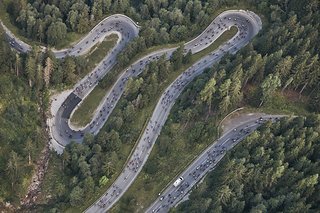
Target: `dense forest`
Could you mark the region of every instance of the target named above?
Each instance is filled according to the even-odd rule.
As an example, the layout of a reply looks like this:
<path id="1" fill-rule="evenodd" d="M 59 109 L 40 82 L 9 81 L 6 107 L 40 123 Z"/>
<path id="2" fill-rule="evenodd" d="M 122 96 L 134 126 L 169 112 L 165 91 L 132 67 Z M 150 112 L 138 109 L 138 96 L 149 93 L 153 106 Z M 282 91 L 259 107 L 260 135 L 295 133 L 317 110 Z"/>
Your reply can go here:
<path id="1" fill-rule="evenodd" d="M 10 47 L 4 36 L 2 29 L 0 29 L 0 184 L 0 206 L 2 201 L 6 201 L 17 202 L 20 197 L 24 195 L 28 186 L 34 165 L 40 152 L 43 148 L 46 142 L 45 137 L 44 112 L 42 109 L 46 109 L 46 89 L 42 87 L 41 91 L 28 85 L 28 81 L 25 74 L 26 64 L 26 56 L 16 54 Z"/>
<path id="2" fill-rule="evenodd" d="M 265 14 L 269 19 L 268 24 L 262 33 L 250 44 L 234 56 L 230 55 L 224 58 L 219 64 L 208 70 L 191 84 L 180 97 L 177 103 L 177 108 L 169 119 L 178 122 L 189 122 L 198 118 L 202 118 L 190 126 L 190 131 L 187 138 L 189 144 L 195 144 L 205 140 L 202 136 L 208 136 L 212 126 L 206 120 L 207 114 L 218 115 L 224 115 L 236 107 L 248 104 L 255 107 L 272 105 L 276 96 L 291 91 L 302 96 L 305 89 L 310 95 L 317 96 L 319 89 L 319 73 L 318 46 L 313 44 L 318 41 L 318 37 L 313 36 L 312 26 L 319 26 L 315 21 L 318 16 L 317 13 L 309 15 L 306 22 L 310 29 L 305 31 L 297 30 L 303 26 L 301 22 L 307 17 L 299 17 L 292 11 L 289 15 L 273 20 L 274 13 Z M 182 64 L 175 61 L 167 62 L 162 59 L 156 63 L 151 63 L 139 78 L 130 80 L 124 95 L 110 119 L 97 137 L 88 144 L 81 145 L 73 144 L 63 156 L 67 176 L 73 180 L 77 177 L 76 182 L 65 190 L 64 200 L 75 206 L 90 197 L 89 192 L 84 197 L 82 192 L 87 191 L 86 180 L 93 178 L 94 185 L 90 180 L 92 189 L 88 191 L 94 193 L 94 188 L 103 186 L 104 180 L 108 180 L 113 177 L 119 167 L 118 161 L 125 158 L 121 150 L 129 144 L 133 145 L 139 135 L 141 125 L 138 129 L 139 112 L 143 112 L 159 95 L 164 82 L 173 71 L 173 67 Z M 158 151 L 160 156 L 165 156 L 172 152 L 172 146 L 170 149 L 170 141 L 174 142 L 172 132 L 165 126 L 163 137 L 156 142 L 162 144 Z M 124 57 L 123 64 L 127 63 L 144 45 L 138 45 L 145 40 L 141 37 L 129 45 L 126 51 L 118 57 Z M 154 158 L 145 165 L 148 175 L 154 171 Z M 308 107 L 309 111 L 318 110 L 313 100 Z M 314 78 L 304 75 L 305 79 L 301 76 L 310 72 L 314 73 Z M 176 61 L 184 61 L 178 51 L 175 58 L 181 58 Z M 300 60 L 303 55 L 308 57 L 302 65 Z M 283 35 L 286 30 L 286 37 L 279 39 L 279 34 Z M 270 40 L 270 45 L 265 45 L 265 39 Z M 304 49 L 300 48 L 302 43 L 308 46 Z M 293 26 L 290 30 L 287 26 L 290 22 Z M 301 43 L 292 41 L 302 39 Z M 303 42 L 312 38 L 312 42 Z M 272 12 L 275 7 L 269 6 Z"/>
<path id="3" fill-rule="evenodd" d="M 210 123 L 207 114 L 217 117 L 223 116 L 237 107 L 245 106 L 260 107 L 272 107 L 277 111 L 281 110 L 290 112 L 292 103 L 290 104 L 292 96 L 299 102 L 305 103 L 305 110 L 319 112 L 319 82 L 320 78 L 318 54 L 319 50 L 318 41 L 319 25 L 316 20 L 320 17 L 316 9 L 320 6 L 316 3 L 310 1 L 301 6 L 302 2 L 296 2 L 296 5 L 279 3 L 274 5 L 262 4 L 261 8 L 271 8 L 258 14 L 264 14 L 265 25 L 262 31 L 254 41 L 234 56 L 229 55 L 216 65 L 191 83 L 184 91 L 174 107 L 168 120 L 156 144 L 156 154 L 150 156 L 141 174 L 144 180 L 133 184 L 132 189 L 120 201 L 115 212 L 125 212 L 136 211 L 147 198 L 141 195 L 158 192 L 152 187 L 162 180 L 157 177 L 168 177 L 155 171 L 165 171 L 169 168 L 173 172 L 170 162 L 179 165 L 179 159 L 174 157 L 178 153 L 192 151 L 190 147 L 202 145 L 212 134 L 213 129 L 215 123 Z M 184 149 L 177 152 L 181 138 L 185 140 Z M 182 133 L 187 135 L 183 137 L 179 136 L 181 133 L 179 128 L 186 128 Z M 278 10 L 286 9 L 287 14 Z M 301 10 L 309 9 L 309 13 Z M 309 58 L 301 61 L 302 57 Z M 142 96 L 143 101 L 143 92 L 140 92 Z"/>
<path id="4" fill-rule="evenodd" d="M 320 170 L 319 167 L 320 160 L 319 156 L 320 148 L 320 116 L 312 115 L 305 118 L 301 117 L 291 118 L 284 118 L 274 124 L 266 123 L 242 142 L 234 149 L 226 155 L 217 168 L 206 177 L 205 180 L 197 189 L 193 190 L 188 201 L 184 202 L 171 212 L 287 212 L 320 212 L 320 199 L 319 192 L 320 188 L 319 177 Z"/>
<path id="5" fill-rule="evenodd" d="M 266 99 L 270 88 L 293 89 L 301 94 L 305 92 L 313 101 L 310 106 L 315 110 L 320 110 L 319 75 L 319 25 L 317 21 L 319 17 L 319 2 L 315 0 L 303 1 L 294 0 L 290 1 L 272 1 L 258 0 L 236 1 L 232 0 L 224 1 L 211 1 L 203 2 L 198 0 L 160 1 L 152 0 L 137 2 L 125 0 L 119 1 L 103 0 L 83 1 L 50 0 L 52 1 L 34 0 L 30 1 L 21 0 L 7 2 L 7 10 L 13 22 L 22 30 L 24 35 L 35 40 L 54 44 L 65 37 L 66 32 L 77 32 L 82 33 L 86 32 L 104 17 L 113 13 L 124 13 L 140 23 L 142 27 L 140 37 L 134 40 L 119 56 L 119 64 L 126 65 L 133 56 L 147 48 L 155 45 L 188 40 L 199 33 L 211 22 L 216 11 L 224 7 L 234 7 L 252 5 L 249 7 L 265 17 L 263 30 L 251 49 L 247 49 L 248 53 L 242 56 L 243 63 L 236 64 L 242 73 L 236 73 L 245 88 L 248 82 L 261 83 L 266 75 L 271 74 L 269 81 L 265 82 L 265 90 L 262 95 Z M 74 64 L 66 63 L 71 68 L 69 72 L 64 72 L 61 66 L 53 66 L 53 83 L 74 83 L 81 67 L 85 66 L 81 59 L 77 61 L 80 68 L 76 69 Z M 265 100 L 260 100 L 261 106 Z M 55 35 L 61 33 L 64 35 Z"/>
<path id="6" fill-rule="evenodd" d="M 55 207 L 64 207 L 66 202 L 72 206 L 77 207 L 82 204 L 86 200 L 90 199 L 99 188 L 104 187 L 107 183 L 110 184 L 109 180 L 116 177 L 115 175 L 122 166 L 128 154 L 122 151 L 124 146 L 132 148 L 132 146 L 138 138 L 142 127 L 137 121 L 139 116 L 146 113 L 149 107 L 151 102 L 155 103 L 156 97 L 160 95 L 164 85 L 170 83 L 166 80 L 170 74 L 178 74 L 174 71 L 174 67 L 179 67 L 188 62 L 188 56 L 183 57 L 181 47 L 175 53 L 172 62 L 168 61 L 162 56 L 158 62 L 152 62 L 139 78 L 135 79 L 130 78 L 123 97 L 118 104 L 117 108 L 112 114 L 107 123 L 95 138 L 91 134 L 86 134 L 83 144 L 72 143 L 65 149 L 62 155 L 62 163 L 63 165 L 61 169 L 65 175 L 61 178 L 51 183 L 49 187 L 52 193 L 59 203 L 55 202 Z M 181 63 L 176 62 L 175 58 L 181 57 Z M 148 115 L 150 117 L 150 108 Z"/>
<path id="7" fill-rule="evenodd" d="M 68 57 L 62 60 L 56 60 L 50 52 L 43 54 L 35 46 L 29 54 L 19 54 L 12 50 L 6 38 L 2 28 L 0 28 L 0 89 L 0 173 L 0 201 L 10 201 L 16 204 L 25 194 L 41 151 L 47 142 L 46 123 L 46 114 L 49 104 L 49 90 L 59 85 L 73 85 L 86 68 L 83 58 L 80 57 L 76 58 Z"/>
<path id="8" fill-rule="evenodd" d="M 320 17 L 318 1 L 256 0 L 239 1 L 233 0 L 217 1 L 181 0 L 177 1 L 155 0 L 142 1 L 114 0 L 75 1 L 61 0 L 20 0 L 8 2 L 6 10 L 14 24 L 21 29 L 24 36 L 51 45 L 58 45 L 68 32 L 85 33 L 105 16 L 115 13 L 124 13 L 142 25 L 141 33 L 118 57 L 119 66 L 125 66 L 138 53 L 154 45 L 191 39 L 204 29 L 217 12 L 230 7 L 237 8 L 250 8 L 263 18 L 263 29 L 256 38 L 236 55 L 228 55 L 189 85 L 178 100 L 169 120 L 182 123 L 190 123 L 187 143 L 194 146 L 205 138 L 214 125 L 207 120 L 208 115 L 221 117 L 235 108 L 240 106 L 265 107 L 280 104 L 282 109 L 286 109 L 287 105 L 278 100 L 291 95 L 306 105 L 306 111 L 319 112 L 320 108 L 319 21 Z M 82 57 L 68 57 L 62 60 L 56 60 L 50 52 L 41 54 L 35 46 L 30 54 L 20 56 L 12 51 L 2 37 L 0 51 L 1 76 L 0 135 L 1 150 L 0 173 L 1 189 L 0 199 L 11 201 L 24 194 L 13 192 L 22 184 L 27 185 L 29 181 L 22 178 L 31 171 L 28 160 L 29 153 L 32 161 L 37 156 L 34 147 L 41 147 L 45 142 L 41 128 L 41 118 L 38 111 L 48 109 L 48 90 L 58 86 L 73 85 L 87 68 Z M 53 212 L 73 206 L 78 206 L 105 187 L 120 169 L 127 156 L 123 151 L 133 146 L 143 126 L 143 122 L 140 126 L 135 125 L 136 119 L 152 106 L 168 81 L 186 64 L 190 62 L 189 56 L 184 58 L 178 50 L 175 56 L 170 62 L 163 59 L 156 63 L 151 63 L 138 79 L 131 79 L 124 95 L 113 114 L 96 138 L 88 134 L 83 144 L 71 143 L 61 157 L 56 156 L 54 161 L 59 169 L 49 171 L 54 178 L 48 189 L 51 200 L 38 208 L 54 207 Z M 169 144 L 174 144 L 173 130 L 165 125 L 161 138 L 161 156 L 167 155 L 172 151 Z M 147 163 L 146 168 L 152 173 L 151 167 Z"/>
<path id="9" fill-rule="evenodd" d="M 23 34 L 29 38 L 52 45 L 59 43 L 65 37 L 67 32 L 71 32 L 84 33 L 88 31 L 99 21 L 107 15 L 118 13 L 124 13 L 138 22 L 143 22 L 143 29 L 141 34 L 146 40 L 147 47 L 157 43 L 166 43 L 169 41 L 180 41 L 188 38 L 211 21 L 209 15 L 213 9 L 219 7 L 220 3 L 211 2 L 205 3 L 198 0 L 192 1 L 158 1 L 150 0 L 146 1 L 112 0 L 96 0 L 92 1 L 78 0 L 51 0 L 47 1 L 43 0 L 20 0 L 16 1 L 9 1 L 7 11 L 10 15 L 14 23 L 22 29 Z"/>

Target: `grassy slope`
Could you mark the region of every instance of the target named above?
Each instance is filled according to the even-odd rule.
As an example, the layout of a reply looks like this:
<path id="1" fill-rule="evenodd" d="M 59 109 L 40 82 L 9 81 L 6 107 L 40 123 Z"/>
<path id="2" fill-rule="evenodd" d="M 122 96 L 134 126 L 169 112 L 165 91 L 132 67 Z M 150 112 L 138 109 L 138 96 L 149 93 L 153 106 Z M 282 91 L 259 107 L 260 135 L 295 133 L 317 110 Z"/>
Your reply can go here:
<path id="1" fill-rule="evenodd" d="M 244 95 L 245 93 L 244 101 L 244 105 L 249 111 L 256 112 L 263 112 L 273 114 L 278 114 L 282 113 L 285 114 L 306 115 L 310 113 L 308 110 L 308 97 L 299 95 L 298 92 L 286 89 L 283 93 L 279 90 L 271 97 L 269 101 L 263 104 L 262 107 L 258 108 L 255 106 L 258 106 L 260 102 L 259 95 L 257 95 L 259 91 L 259 85 L 247 85 L 244 89 Z"/>

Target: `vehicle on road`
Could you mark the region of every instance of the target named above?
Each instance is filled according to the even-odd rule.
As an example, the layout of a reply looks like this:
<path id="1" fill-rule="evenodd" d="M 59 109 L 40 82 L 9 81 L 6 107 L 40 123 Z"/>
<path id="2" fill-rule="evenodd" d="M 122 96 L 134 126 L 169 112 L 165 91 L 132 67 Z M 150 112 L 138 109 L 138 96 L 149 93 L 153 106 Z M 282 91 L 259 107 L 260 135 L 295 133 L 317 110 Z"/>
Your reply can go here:
<path id="1" fill-rule="evenodd" d="M 173 184 L 174 187 L 178 187 L 184 180 L 184 179 L 182 176 L 178 178 Z"/>
<path id="2" fill-rule="evenodd" d="M 81 143 L 86 132 L 95 135 L 96 135 L 101 129 L 119 100 L 123 92 L 124 84 L 129 78 L 134 77 L 140 74 L 148 63 L 164 53 L 167 60 L 172 56 L 174 48 L 160 50 L 153 52 L 132 64 L 131 67 L 121 74 L 120 78 L 127 79 L 119 84 L 116 82 L 113 86 L 112 92 L 108 93 L 106 98 L 100 106 L 104 108 L 105 114 L 103 114 L 100 107 L 88 126 L 79 131 L 74 129 L 69 125 L 68 121 L 72 112 L 76 107 L 95 87 L 98 83 L 97 79 L 102 79 L 104 75 L 108 73 L 116 62 L 116 55 L 125 47 L 125 43 L 119 43 L 105 58 L 91 73 L 83 78 L 59 108 L 53 112 L 55 119 L 49 119 L 50 127 L 50 132 L 54 149 L 62 153 L 64 146 L 68 144 L 72 140 Z M 185 86 L 208 67 L 219 61 L 223 54 L 227 52 L 235 55 L 235 50 L 224 44 L 212 54 L 215 58 L 201 58 L 193 64 L 190 70 L 184 72 L 178 77 L 180 81 L 169 86 L 163 95 L 164 99 L 158 103 L 150 119 L 150 124 L 146 127 L 142 137 L 131 156 L 132 162 L 136 162 L 130 167 L 126 167 L 112 186 L 119 185 L 122 191 L 116 192 L 114 188 L 109 188 L 107 192 L 99 198 L 99 202 L 107 200 L 109 201 L 102 206 L 91 205 L 85 212 L 106 212 L 111 208 L 128 188 L 139 173 L 147 159 L 154 143 L 150 143 L 156 140 L 162 126 L 166 120 L 175 101 Z M 261 22 L 259 17 L 247 11 L 236 10 L 223 12 L 220 17 L 232 14 L 237 14 L 243 18 L 247 17 L 252 19 L 246 29 L 238 27 L 238 32 L 234 38 L 229 40 L 234 42 L 238 49 L 247 44 L 258 32 L 261 28 Z M 112 17 L 117 19 L 116 27 L 112 26 L 108 30 L 116 31 L 127 43 L 138 35 L 139 29 L 130 18 L 120 15 L 114 15 L 105 20 L 106 30 L 112 23 Z M 202 34 L 198 37 L 186 43 L 183 48 L 192 50 L 192 54 L 199 52 L 205 48 L 202 44 L 208 45 L 206 39 L 213 38 L 209 42 L 214 42 L 226 28 L 226 23 L 218 23 L 219 29 L 215 28 L 217 17 L 208 27 L 205 31 L 208 35 Z M 74 56 L 86 53 L 79 50 L 88 50 L 93 44 L 83 46 L 83 39 L 79 43 L 72 47 L 72 49 L 54 52 L 59 59 L 65 57 L 67 52 Z M 188 177 L 185 181 L 182 175 L 173 184 L 176 192 L 186 192 L 185 188 L 182 183 L 188 184 Z M 200 180 L 200 172 L 204 172 L 205 166 L 197 168 L 194 178 Z M 238 23 L 228 22 L 228 26 L 240 26 L 243 22 L 237 17 Z M 100 34 L 92 31 L 88 40 L 94 36 L 93 43 Z M 216 156 L 223 154 L 226 150 L 216 150 Z M 151 124 L 151 121 L 160 123 L 155 131 L 155 125 Z M 26 52 L 31 48 L 28 45 L 23 51 Z M 150 208 L 156 211 L 160 211 L 160 208 Z M 135 69 L 140 71 L 133 76 L 133 75 Z M 140 150 L 143 146 L 149 149 Z M 178 197 L 173 196 L 173 201 Z M 90 78 L 94 74 L 96 78 Z M 122 32 L 124 29 L 129 33 Z M 136 159 L 138 154 L 139 160 Z M 225 27 L 223 29 L 220 24 Z M 243 35 L 240 39 L 239 35 Z M 110 65 L 107 65 L 108 60 Z"/>

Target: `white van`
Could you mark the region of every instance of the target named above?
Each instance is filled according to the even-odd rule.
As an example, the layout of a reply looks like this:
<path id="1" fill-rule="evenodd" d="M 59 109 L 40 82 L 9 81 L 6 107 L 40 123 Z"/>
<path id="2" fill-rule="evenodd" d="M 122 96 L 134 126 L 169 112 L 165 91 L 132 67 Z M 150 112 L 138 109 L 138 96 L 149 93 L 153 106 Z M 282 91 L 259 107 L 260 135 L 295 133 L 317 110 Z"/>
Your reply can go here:
<path id="1" fill-rule="evenodd" d="M 180 185 L 184 180 L 184 178 L 182 176 L 178 178 L 173 184 L 174 187 L 176 187 Z"/>

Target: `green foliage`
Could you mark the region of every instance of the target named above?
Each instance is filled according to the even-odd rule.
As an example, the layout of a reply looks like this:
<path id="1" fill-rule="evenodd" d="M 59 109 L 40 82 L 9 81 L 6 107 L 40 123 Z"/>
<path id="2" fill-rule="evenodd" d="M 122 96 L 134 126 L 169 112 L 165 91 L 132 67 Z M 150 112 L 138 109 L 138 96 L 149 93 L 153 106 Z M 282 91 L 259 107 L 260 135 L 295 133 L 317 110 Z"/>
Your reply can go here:
<path id="1" fill-rule="evenodd" d="M 208 104 L 212 114 L 222 116 L 237 107 L 248 103 L 258 107 L 262 93 L 268 99 L 279 86 L 280 79 L 282 83 L 282 92 L 293 91 L 305 96 L 310 95 L 310 110 L 319 111 L 319 38 L 318 5 L 316 0 L 304 1 L 297 0 L 283 1 L 248 0 L 248 4 L 255 5 L 258 13 L 264 15 L 267 22 L 253 43 L 244 48 L 238 54 L 226 56 L 219 64 L 208 70 L 187 87 L 179 99 L 157 144 L 162 146 L 156 148 L 162 158 L 175 153 L 174 148 L 170 149 L 169 139 L 175 139 L 174 131 L 186 128 L 189 136 L 185 138 L 188 148 L 198 146 L 209 138 L 210 132 L 214 127 L 214 123 L 209 123 L 204 119 Z M 84 1 L 59 1 L 27 0 L 9 1 L 7 9 L 12 21 L 21 28 L 24 35 L 35 40 L 53 45 L 61 43 L 67 31 L 82 33 L 86 32 L 105 15 L 118 12 L 127 14 L 142 25 L 140 36 L 132 41 L 118 57 L 118 65 L 123 68 L 139 53 L 154 45 L 187 40 L 203 30 L 211 20 L 215 11 L 238 4 L 236 0 L 218 1 L 201 1 L 197 0 L 185 1 L 114 1 L 106 0 Z M 55 205 L 62 209 L 69 205 L 81 204 L 95 193 L 95 186 L 101 186 L 100 181 L 103 176 L 111 180 L 123 166 L 118 163 L 123 162 L 130 150 L 122 150 L 122 147 L 132 147 L 138 137 L 143 124 L 152 111 L 153 103 L 164 88 L 173 79 L 174 71 L 190 62 L 191 54 L 182 57 L 182 48 L 178 48 L 170 62 L 162 58 L 148 66 L 139 79 L 132 79 L 123 99 L 119 103 L 103 130 L 94 138 L 89 136 L 84 144 L 70 144 L 61 158 L 63 171 L 65 178 L 52 192 L 59 195 Z M 42 77 L 43 71 L 49 67 L 47 61 L 52 61 L 52 72 L 49 76 L 49 86 L 72 85 L 77 81 L 78 76 L 86 72 L 87 68 L 82 57 L 77 58 L 69 57 L 56 61 L 50 52 L 42 56 L 36 48 L 27 56 L 14 54 L 7 43 L 2 38 L 0 52 L 1 75 L 0 80 L 0 126 L 1 156 L 0 160 L 1 178 L 1 196 L 10 201 L 16 193 L 10 190 L 12 182 L 20 188 L 29 153 L 32 160 L 37 156 L 27 141 L 32 141 L 37 150 L 43 140 L 39 111 L 47 107 L 47 89 Z M 219 189 L 219 197 L 222 203 L 232 202 L 233 211 L 245 209 L 247 204 L 244 200 L 236 200 L 232 197 L 244 188 L 240 184 L 235 191 L 232 184 L 227 184 Z M 257 193 L 254 197 L 249 194 L 252 211 L 262 211 L 270 207 L 263 202 L 264 197 Z M 211 207 L 218 212 L 223 210 L 222 205 L 211 205 L 213 199 L 201 199 L 198 206 Z M 257 155 L 251 160 L 258 163 L 268 150 L 260 148 L 252 151 Z M 312 185 L 317 177 L 313 175 L 298 183 L 301 188 Z M 298 194 L 288 194 L 287 205 L 297 200 Z M 123 208 L 131 211 L 134 205 L 129 198 Z M 155 173 L 154 168 L 155 161 L 151 161 L 147 173 L 151 175 Z M 286 167 L 278 166 L 274 178 L 278 177 Z M 271 205 L 277 206 L 284 198 L 270 200 Z M 255 187 L 260 190 L 263 186 L 257 181 Z M 275 82 L 266 76 L 278 76 Z M 303 202 L 295 202 L 296 205 L 303 206 Z M 152 185 L 150 178 L 146 188 Z M 254 93 L 247 92 L 252 86 Z M 282 157 L 283 153 L 279 152 L 277 158 Z M 265 85 L 260 91 L 259 85 Z M 179 122 L 183 122 L 184 126 L 179 126 Z M 17 154 L 10 154 L 11 149 Z M 83 191 L 88 192 L 84 197 Z M 214 79 L 214 86 L 210 79 Z"/>
<path id="2" fill-rule="evenodd" d="M 196 209 L 199 212 L 206 212 L 213 209 L 225 212 L 273 212 L 286 211 L 303 212 L 316 211 L 320 211 L 318 191 L 320 186 L 319 177 L 319 163 L 318 152 L 320 149 L 320 119 L 319 115 L 311 115 L 306 118 L 299 117 L 295 118 L 284 118 L 274 124 L 266 123 L 255 132 L 248 137 L 229 153 L 225 157 L 216 169 L 208 175 L 204 182 L 199 188 L 192 191 L 189 200 L 177 207 L 176 212 L 191 212 Z M 198 205 L 200 200 L 207 205 Z"/>
<path id="3" fill-rule="evenodd" d="M 64 0 L 56 1 L 34 0 L 30 1 L 22 0 L 16 1 L 12 0 L 8 0 L 5 6 L 12 22 L 22 30 L 23 35 L 34 40 L 52 45 L 63 43 L 62 40 L 65 36 L 66 31 L 71 32 L 76 32 L 82 34 L 88 31 L 104 17 L 111 14 L 120 13 L 124 13 L 142 25 L 141 34 L 145 41 L 145 45 L 148 47 L 169 42 L 179 42 L 190 38 L 202 28 L 206 26 L 211 20 L 210 16 L 213 10 L 225 6 L 229 2 L 202 2 L 198 0 L 175 2 L 166 1 L 162 2 L 157 0 L 145 1 L 134 1 L 124 0 L 120 1 L 102 0 L 88 1 L 82 0 L 74 1 Z"/>
<path id="4" fill-rule="evenodd" d="M 268 75 L 266 79 L 262 82 L 261 86 L 261 90 L 262 94 L 260 106 L 262 105 L 264 101 L 268 100 L 274 93 L 277 88 L 281 86 L 281 81 L 277 75 L 273 76 L 271 73 L 270 75 Z"/>
<path id="5" fill-rule="evenodd" d="M 101 187 L 106 185 L 109 179 L 105 176 L 102 176 L 99 181 L 99 186 Z"/>
<path id="6" fill-rule="evenodd" d="M 77 186 L 76 187 L 75 186 L 71 192 L 70 197 L 70 204 L 73 206 L 77 206 L 81 205 L 84 199 L 84 191 L 81 187 Z"/>
<path id="7" fill-rule="evenodd" d="M 61 22 L 55 22 L 57 23 L 53 23 L 48 27 L 47 36 L 47 40 L 48 44 L 52 45 L 53 46 L 57 44 L 63 40 L 66 36 L 67 30 L 67 28 L 65 24 Z"/>
<path id="8" fill-rule="evenodd" d="M 171 180 L 166 173 L 170 165 L 170 171 L 174 172 L 177 168 L 169 164 L 173 161 L 176 166 L 179 162 L 172 155 L 181 156 L 188 151 L 188 145 L 199 146 L 209 137 L 207 128 L 215 126 L 213 122 L 209 124 L 203 121 L 197 122 L 198 118 L 202 118 L 206 112 L 206 106 L 201 99 L 201 90 L 204 97 L 206 86 L 211 79 L 215 78 L 215 90 L 212 95 L 212 114 L 223 116 L 235 108 L 246 104 L 259 105 L 262 92 L 259 85 L 266 80 L 268 75 L 277 76 L 271 87 L 265 87 L 266 97 L 272 99 L 265 104 L 273 104 L 274 99 L 285 99 L 278 90 L 280 82 L 288 82 L 286 86 L 282 84 L 283 93 L 296 89 L 289 79 L 298 77 L 308 82 L 303 90 L 312 91 L 316 94 L 319 89 L 319 83 L 314 83 L 310 86 L 310 79 L 304 75 L 294 75 L 295 71 L 293 67 L 299 63 L 296 55 L 299 50 L 292 52 L 287 51 L 287 45 L 294 45 L 293 39 L 298 38 L 302 40 L 310 36 L 316 41 L 319 39 L 310 35 L 314 32 L 310 30 L 310 34 L 299 30 L 299 36 L 292 33 L 284 35 L 287 29 L 285 24 L 292 15 L 278 14 L 276 20 L 264 25 L 264 32 L 258 35 L 254 42 L 241 50 L 235 55 L 229 55 L 223 58 L 221 62 L 192 82 L 183 92 L 172 110 L 153 151 L 140 177 L 116 207 L 116 212 L 123 212 L 128 207 L 126 201 L 131 200 L 130 206 L 140 205 L 147 206 L 152 201 L 151 196 L 155 199 L 158 192 Z M 221 201 L 229 204 L 230 212 L 247 211 L 245 201 L 234 199 L 233 195 L 244 190 L 244 185 L 237 185 L 235 193 L 231 183 L 221 188 L 219 197 Z M 213 204 L 215 199 L 201 195 L 197 196 L 190 208 L 181 210 L 185 212 L 224 212 L 222 206 Z M 269 20 L 271 11 L 276 9 L 276 4 L 283 4 L 273 1 L 260 1 L 259 9 Z M 263 197 L 258 194 L 252 204 L 252 212 L 264 211 L 268 207 L 263 202 Z M 241 179 L 245 174 L 244 163 L 242 158 L 240 162 L 236 162 L 237 170 L 237 177 Z M 313 26 L 318 26 L 316 20 L 319 15 L 315 12 L 307 17 L 300 17 L 304 24 L 307 25 L 306 19 L 312 20 Z M 310 62 L 314 58 L 319 47 L 306 44 L 307 48 L 312 54 L 306 56 Z M 262 162 L 266 159 L 259 159 L 260 155 L 264 157 L 265 149 L 257 149 L 253 156 L 258 156 L 253 160 Z M 285 167 L 279 166 L 276 170 L 274 178 L 282 174 Z M 305 62 L 299 70 L 300 73 L 308 73 Z M 152 169 L 157 161 L 157 167 L 159 172 L 154 174 Z M 186 127 L 185 137 L 177 136 Z M 305 84 L 296 80 L 296 84 L 301 83 L 298 88 L 303 89 Z M 180 151 L 181 140 L 187 145 Z M 247 153 L 245 149 L 241 152 L 242 156 Z M 248 92 L 252 87 L 254 92 Z M 210 194 L 211 187 L 206 192 Z M 254 183 L 259 184 L 258 178 Z M 270 40 L 272 44 L 266 45 Z M 279 35 L 283 37 L 279 41 Z M 308 91 L 302 94 L 308 95 Z M 282 100 L 277 102 L 286 103 Z M 278 202 L 271 199 L 271 202 Z M 251 2 L 256 4 L 256 0 Z M 273 42 L 278 42 L 276 46 Z M 299 61 L 304 61 L 302 57 Z M 293 26 L 292 30 L 297 29 Z M 294 66 L 294 60 L 297 60 Z M 249 100 L 257 100 L 252 102 Z M 247 196 L 255 196 L 250 194 Z"/>
<path id="9" fill-rule="evenodd" d="M 45 92 L 43 88 L 43 83 L 40 75 L 42 70 L 30 63 L 32 57 L 20 56 L 12 51 L 4 36 L 2 28 L 0 28 L 0 175 L 0 201 L 6 201 L 17 202 L 24 194 L 28 183 L 31 177 L 33 166 L 37 159 L 40 152 L 44 145 L 45 132 L 42 129 L 43 110 L 44 104 Z M 35 56 L 32 61 L 36 64 L 38 59 Z M 35 69 L 31 70 L 31 66 Z"/>
<path id="10" fill-rule="evenodd" d="M 181 68 L 184 57 L 183 54 L 183 47 L 182 45 L 175 51 L 174 51 L 171 57 L 170 61 L 172 62 L 174 70 L 177 70 Z"/>
<path id="11" fill-rule="evenodd" d="M 212 97 L 216 90 L 215 85 L 216 85 L 216 81 L 213 77 L 206 85 L 204 89 L 200 92 L 200 97 L 201 101 L 206 102 L 209 106 L 209 114 L 211 110 Z"/>
<path id="12" fill-rule="evenodd" d="M 315 92 L 310 96 L 312 97 L 310 97 L 312 101 L 310 101 L 310 108 L 311 110 L 316 112 L 320 112 L 320 93 L 315 93 Z"/>

